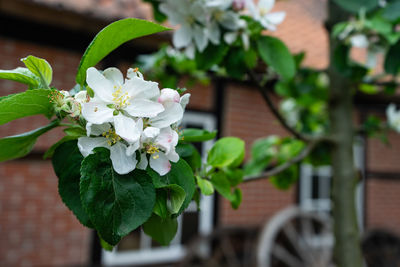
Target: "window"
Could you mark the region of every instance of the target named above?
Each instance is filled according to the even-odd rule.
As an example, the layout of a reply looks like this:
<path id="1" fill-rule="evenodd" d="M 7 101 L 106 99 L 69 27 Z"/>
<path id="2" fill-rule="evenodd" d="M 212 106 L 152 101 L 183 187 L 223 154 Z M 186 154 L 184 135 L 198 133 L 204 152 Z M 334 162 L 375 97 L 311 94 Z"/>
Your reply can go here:
<path id="1" fill-rule="evenodd" d="M 178 228 L 176 236 L 167 247 L 158 244 L 145 234 L 141 229 L 137 229 L 123 239 L 117 247 L 112 252 L 102 251 L 102 263 L 105 265 L 140 265 L 173 262 L 178 261 L 184 257 L 186 252 L 185 245 L 194 237 L 198 235 L 206 235 L 212 232 L 213 224 L 213 218 L 214 196 L 202 196 L 200 203 L 200 210 L 198 213 L 196 205 L 193 201 L 186 210 L 178 219 Z M 199 128 L 211 131 L 215 130 L 216 126 L 215 117 L 210 114 L 186 111 L 181 124 L 183 128 Z M 206 158 L 206 152 L 211 148 L 213 141 L 207 141 L 209 142 L 197 143 L 197 147 L 201 153 L 204 162 Z"/>
<path id="2" fill-rule="evenodd" d="M 308 164 L 302 164 L 300 170 L 299 193 L 299 205 L 303 210 L 318 212 L 331 212 L 331 194 L 332 174 L 332 170 L 330 166 L 324 166 L 314 167 Z M 364 140 L 361 138 L 357 138 L 354 147 L 354 159 L 356 168 L 360 171 L 361 175 L 364 176 Z M 357 213 L 360 229 L 362 229 L 363 215 L 363 198 L 364 184 L 363 180 L 357 185 L 356 192 L 356 201 Z"/>

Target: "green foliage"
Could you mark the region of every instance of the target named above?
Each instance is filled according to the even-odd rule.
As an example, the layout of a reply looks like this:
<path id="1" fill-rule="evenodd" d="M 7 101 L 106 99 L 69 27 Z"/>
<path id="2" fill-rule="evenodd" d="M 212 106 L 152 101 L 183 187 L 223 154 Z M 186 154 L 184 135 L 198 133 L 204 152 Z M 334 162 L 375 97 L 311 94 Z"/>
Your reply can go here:
<path id="1" fill-rule="evenodd" d="M 202 129 L 190 128 L 185 128 L 182 135 L 182 141 L 187 142 L 202 142 L 214 139 L 216 137 L 217 131 L 210 132 Z"/>
<path id="2" fill-rule="evenodd" d="M 277 152 L 277 147 L 280 143 L 280 138 L 276 136 L 269 136 L 269 137 L 257 140 L 252 144 L 251 153 L 251 159 L 247 162 L 245 166 L 244 171 L 246 175 L 256 175 L 261 174 L 276 156 Z"/>
<path id="3" fill-rule="evenodd" d="M 0 70 L 0 79 L 3 79 L 10 80 L 26 84 L 31 88 L 38 88 L 39 86 L 39 82 L 38 77 L 35 76 L 29 69 L 25 68 L 18 67 L 18 68 L 11 70 Z"/>
<path id="4" fill-rule="evenodd" d="M 200 153 L 197 150 L 195 146 L 191 144 L 181 143 L 176 146 L 176 151 L 182 159 L 186 161 L 190 166 L 194 172 L 199 169 L 201 168 L 201 163 L 202 165 Z"/>
<path id="5" fill-rule="evenodd" d="M 153 214 L 149 220 L 145 223 L 143 224 L 143 228 L 144 232 L 162 245 L 168 245 L 173 238 L 174 238 L 177 231 L 178 226 L 177 219 L 175 218 L 166 218 L 164 219 L 160 217 L 155 214 Z"/>
<path id="6" fill-rule="evenodd" d="M 257 43 L 258 51 L 262 59 L 266 64 L 270 66 L 284 79 L 288 80 L 293 78 L 296 71 L 296 67 L 294 59 L 289 50 L 283 42 L 277 38 L 269 36 L 263 36 L 259 38 Z"/>
<path id="7" fill-rule="evenodd" d="M 297 181 L 299 174 L 297 165 L 292 165 L 292 166 L 276 175 L 269 178 L 269 180 L 277 189 L 284 190 L 288 190 Z"/>
<path id="8" fill-rule="evenodd" d="M 382 13 L 382 17 L 390 21 L 394 21 L 397 22 L 399 21 L 400 13 L 400 1 L 396 0 L 398 1 L 393 1 L 387 4 L 384 9 Z"/>
<path id="9" fill-rule="evenodd" d="M 231 204 L 232 208 L 237 209 L 239 206 L 242 199 L 242 196 L 239 189 L 237 188 L 232 192 L 231 184 L 229 180 L 224 172 L 216 172 L 211 175 L 211 180 L 210 180 L 212 184 L 217 191 L 219 193 L 225 198 L 231 202 Z"/>
<path id="10" fill-rule="evenodd" d="M 399 62 L 400 54 L 400 41 L 398 41 L 395 45 L 391 47 L 387 53 L 385 58 L 384 67 L 386 72 L 393 75 L 397 75 L 399 73 L 400 69 L 400 60 Z"/>
<path id="11" fill-rule="evenodd" d="M 0 125 L 4 124 L 10 121 L 23 117 L 35 115 L 42 114 L 49 118 L 53 115 L 53 106 L 49 99 L 49 95 L 52 90 L 42 89 L 33 89 L 25 92 L 16 94 L 10 95 L 5 98 L 0 99 Z"/>
<path id="12" fill-rule="evenodd" d="M 91 221 L 101 237 L 108 243 L 112 245 L 116 245 L 122 237 L 128 234 L 148 220 L 152 213 L 156 198 L 154 186 L 151 182 L 151 178 L 145 171 L 137 170 L 125 175 L 120 175 L 114 171 L 111 163 L 109 150 L 104 148 L 96 148 L 94 154 L 90 155 L 83 160 L 81 168 L 81 174 L 80 193 L 83 206 Z"/>
<path id="13" fill-rule="evenodd" d="M 78 148 L 76 139 L 73 141 L 69 141 L 59 145 L 55 150 L 52 160 L 54 170 L 59 179 L 58 186 L 58 190 L 62 200 L 65 204 L 74 214 L 81 223 L 86 226 L 91 228 L 93 227 L 87 214 L 83 208 L 80 197 L 80 169 L 83 158 Z"/>
<path id="14" fill-rule="evenodd" d="M 206 179 L 204 179 L 198 176 L 196 176 L 197 185 L 198 185 L 200 189 L 202 194 L 207 195 L 212 195 L 214 192 L 214 188 L 211 182 Z"/>
<path id="15" fill-rule="evenodd" d="M 205 50 L 201 53 L 197 51 L 196 52 L 195 59 L 197 67 L 202 70 L 207 70 L 211 68 L 212 66 L 217 65 L 220 63 L 225 56 L 229 49 L 229 47 L 228 46 L 224 44 L 216 45 L 209 44 Z"/>
<path id="16" fill-rule="evenodd" d="M 47 159 L 52 157 L 53 156 L 56 149 L 62 144 L 66 142 L 75 140 L 79 137 L 75 136 L 64 136 L 64 137 L 59 140 L 59 141 L 55 143 L 47 150 L 43 156 L 43 159 Z"/>
<path id="17" fill-rule="evenodd" d="M 219 139 L 212 148 L 208 153 L 207 162 L 210 166 L 221 168 L 230 166 L 235 167 L 240 165 L 244 158 L 245 150 L 245 146 L 244 141 L 238 138 L 234 137 L 227 137 Z"/>
<path id="18" fill-rule="evenodd" d="M 366 10 L 364 11 L 369 11 L 378 7 L 379 1 L 380 0 L 334 0 L 334 2 L 344 9 L 348 11 L 353 13 L 357 13 L 362 9 Z"/>
<path id="19" fill-rule="evenodd" d="M 39 128 L 35 130 L 18 135 L 6 137 L 0 139 L 0 162 L 14 159 L 22 157 L 28 154 L 32 149 L 36 141 L 39 136 L 58 126 L 59 122 L 57 121 L 53 121 L 48 125 L 44 127 Z"/>
<path id="20" fill-rule="evenodd" d="M 155 20 L 160 23 L 164 22 L 167 18 L 163 13 L 159 11 L 159 6 L 161 2 L 158 0 L 143 0 L 143 1 L 151 4 L 153 8 L 153 15 Z"/>
<path id="21" fill-rule="evenodd" d="M 171 170 L 165 175 L 160 177 L 156 172 L 149 168 L 147 169 L 147 173 L 152 177 L 153 183 L 156 188 L 164 188 L 170 185 L 177 185 L 181 187 L 184 191 L 186 193 L 185 198 L 177 214 L 178 215 L 184 211 L 189 204 L 192 199 L 195 189 L 195 182 L 193 173 L 191 168 L 182 158 L 176 163 L 171 163 Z"/>
<path id="22" fill-rule="evenodd" d="M 86 50 L 79 65 L 76 80 L 77 83 L 83 85 L 86 79 L 86 69 L 95 65 L 111 52 L 124 43 L 130 40 L 140 37 L 164 31 L 168 30 L 168 28 L 162 26 L 148 21 L 131 18 L 123 19 L 110 24 L 97 34 Z"/>
<path id="23" fill-rule="evenodd" d="M 39 78 L 40 83 L 39 86 L 46 89 L 50 89 L 50 85 L 52 80 L 52 73 L 53 75 L 52 69 L 49 63 L 44 59 L 42 59 L 31 55 L 27 57 L 22 59 L 21 60 L 30 71 Z"/>

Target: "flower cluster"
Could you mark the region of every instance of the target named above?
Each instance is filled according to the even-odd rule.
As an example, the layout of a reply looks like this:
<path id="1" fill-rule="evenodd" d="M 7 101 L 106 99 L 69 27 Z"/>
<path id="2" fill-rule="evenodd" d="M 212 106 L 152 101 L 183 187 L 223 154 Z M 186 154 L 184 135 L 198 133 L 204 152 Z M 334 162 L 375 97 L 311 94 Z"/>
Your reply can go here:
<path id="1" fill-rule="evenodd" d="M 53 90 L 49 97 L 51 102 L 54 104 L 55 110 L 57 113 L 64 112 L 69 116 L 73 118 L 77 118 L 81 113 L 81 103 L 82 105 L 86 101 L 88 97 L 86 91 L 81 91 L 76 94 L 72 97 L 68 91 L 61 91 Z"/>
<path id="2" fill-rule="evenodd" d="M 174 46 L 179 49 L 184 48 L 186 55 L 190 58 L 194 58 L 194 53 L 196 49 L 202 53 L 210 43 L 217 45 L 222 42 L 222 38 L 228 45 L 240 38 L 245 49 L 249 48 L 249 31 L 247 23 L 243 16 L 249 16 L 254 20 L 258 22 L 266 29 L 271 30 L 275 30 L 277 25 L 281 23 L 285 17 L 285 13 L 281 12 L 269 13 L 275 3 L 275 0 L 260 0 L 256 6 L 252 0 L 165 0 L 160 6 L 160 11 L 165 14 L 172 25 L 180 25 L 180 28 L 174 32 L 173 39 Z"/>
<path id="3" fill-rule="evenodd" d="M 81 117 L 86 121 L 86 128 L 87 136 L 78 138 L 78 146 L 81 153 L 85 157 L 92 153 L 95 147 L 103 147 L 110 150 L 110 156 L 114 170 L 120 174 L 126 174 L 137 168 L 146 169 L 148 165 L 154 170 L 161 175 L 168 173 L 171 167 L 170 161 L 177 162 L 179 157 L 175 150 L 179 138 L 177 130 L 190 96 L 186 94 L 181 97 L 177 91 L 169 88 L 160 90 L 156 82 L 146 81 L 137 69 L 129 69 L 125 81 L 121 72 L 115 68 L 109 68 L 101 72 L 92 67 L 87 70 L 87 84 L 94 93 L 94 97 L 86 97 L 79 107 Z M 76 103 L 86 91 L 81 91 L 73 98 Z"/>

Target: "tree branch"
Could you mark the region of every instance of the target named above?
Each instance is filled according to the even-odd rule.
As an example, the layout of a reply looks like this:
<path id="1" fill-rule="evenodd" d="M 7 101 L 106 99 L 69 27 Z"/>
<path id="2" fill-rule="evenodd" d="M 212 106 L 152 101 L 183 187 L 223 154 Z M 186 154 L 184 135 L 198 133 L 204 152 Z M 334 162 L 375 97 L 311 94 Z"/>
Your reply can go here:
<path id="1" fill-rule="evenodd" d="M 318 139 L 308 143 L 306 147 L 295 157 L 294 157 L 288 161 L 269 170 L 259 175 L 245 176 L 244 178 L 244 182 L 246 182 L 256 180 L 263 179 L 267 177 L 273 176 L 287 169 L 293 165 L 298 163 L 308 156 L 312 151 L 318 143 L 319 143 L 326 139 Z"/>
<path id="2" fill-rule="evenodd" d="M 311 141 L 313 138 L 304 135 L 300 133 L 294 129 L 289 125 L 288 125 L 286 121 L 275 106 L 270 97 L 263 86 L 262 86 L 254 73 L 250 70 L 248 73 L 250 77 L 257 86 L 258 91 L 260 92 L 264 99 L 267 105 L 276 118 L 277 118 L 283 127 L 295 137 L 300 140 L 307 142 Z"/>

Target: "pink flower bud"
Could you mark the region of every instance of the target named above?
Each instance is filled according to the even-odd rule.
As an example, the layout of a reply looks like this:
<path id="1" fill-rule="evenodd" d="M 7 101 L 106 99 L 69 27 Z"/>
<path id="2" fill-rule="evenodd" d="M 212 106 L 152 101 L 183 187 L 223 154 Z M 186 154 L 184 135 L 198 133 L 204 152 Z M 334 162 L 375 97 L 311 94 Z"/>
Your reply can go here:
<path id="1" fill-rule="evenodd" d="M 158 102 L 164 105 L 164 104 L 172 102 L 180 103 L 180 97 L 179 93 L 175 90 L 167 88 L 161 90 L 161 93 L 158 99 Z"/>

